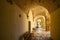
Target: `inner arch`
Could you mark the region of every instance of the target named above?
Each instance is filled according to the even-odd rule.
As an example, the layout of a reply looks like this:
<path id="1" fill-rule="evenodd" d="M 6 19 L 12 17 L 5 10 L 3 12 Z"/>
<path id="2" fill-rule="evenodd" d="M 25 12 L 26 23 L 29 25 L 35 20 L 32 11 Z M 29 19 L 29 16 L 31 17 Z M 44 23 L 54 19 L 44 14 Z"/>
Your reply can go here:
<path id="1" fill-rule="evenodd" d="M 45 36 L 45 37 L 49 36 L 47 37 L 50 38 L 50 15 L 47 9 L 41 6 L 33 6 L 35 7 L 31 7 L 29 11 L 29 15 L 28 13 L 29 18 L 28 19 L 31 24 L 30 30 L 28 30 L 32 33 L 34 33 L 34 35 L 38 34 L 36 35 L 41 34 L 46 35 Z M 38 20 L 40 20 L 40 24 L 37 23 L 39 23 Z M 39 26 L 40 26 L 40 27 L 39 28 Z M 42 36 L 43 35 L 41 35 L 41 36 Z"/>

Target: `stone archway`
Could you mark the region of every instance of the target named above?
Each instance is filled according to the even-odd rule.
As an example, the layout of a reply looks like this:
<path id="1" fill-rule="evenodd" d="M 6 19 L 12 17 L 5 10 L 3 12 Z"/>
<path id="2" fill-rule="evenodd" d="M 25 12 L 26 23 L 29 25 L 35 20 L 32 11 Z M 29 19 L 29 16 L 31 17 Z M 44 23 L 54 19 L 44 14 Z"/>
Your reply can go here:
<path id="1" fill-rule="evenodd" d="M 29 11 L 30 16 L 29 14 L 29 20 L 31 20 L 31 31 L 32 31 L 36 24 L 36 22 L 34 26 L 34 23 L 37 19 L 42 18 L 44 20 L 44 24 L 41 26 L 44 26 L 44 29 L 47 31 L 51 30 L 50 29 L 50 15 L 47 9 L 42 6 L 33 6 L 35 7 L 31 7 Z M 43 21 L 42 20 L 42 22 L 43 22 Z M 33 26 L 32 27 L 32 25 L 33 25 Z"/>
<path id="2" fill-rule="evenodd" d="M 45 23 L 45 17 L 41 15 L 38 16 L 34 18 L 35 28 L 37 25 L 37 20 L 39 20 L 40 18 L 41 22 L 41 26 L 44 30 L 46 26 Z"/>

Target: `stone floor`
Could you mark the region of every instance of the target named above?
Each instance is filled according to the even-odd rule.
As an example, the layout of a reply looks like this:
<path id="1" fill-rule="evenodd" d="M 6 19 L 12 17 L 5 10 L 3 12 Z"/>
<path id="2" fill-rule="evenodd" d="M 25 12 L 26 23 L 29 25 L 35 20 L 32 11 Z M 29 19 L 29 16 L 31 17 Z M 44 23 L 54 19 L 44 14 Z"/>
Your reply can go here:
<path id="1" fill-rule="evenodd" d="M 32 33 L 27 36 L 26 36 L 24 40 L 50 40 L 50 32 L 48 31 L 44 31 L 44 30 L 40 28 L 35 30 L 32 32 Z"/>
<path id="2" fill-rule="evenodd" d="M 50 31 L 46 31 L 43 29 L 39 28 L 37 29 L 32 31 L 32 33 L 27 32 L 25 33 L 21 36 L 20 36 L 19 40 L 52 40 L 50 36 Z"/>
<path id="3" fill-rule="evenodd" d="M 50 40 L 50 32 L 48 31 L 43 30 L 42 28 L 39 28 L 37 29 L 32 32 L 33 33 L 33 37 L 32 35 L 31 40 Z"/>

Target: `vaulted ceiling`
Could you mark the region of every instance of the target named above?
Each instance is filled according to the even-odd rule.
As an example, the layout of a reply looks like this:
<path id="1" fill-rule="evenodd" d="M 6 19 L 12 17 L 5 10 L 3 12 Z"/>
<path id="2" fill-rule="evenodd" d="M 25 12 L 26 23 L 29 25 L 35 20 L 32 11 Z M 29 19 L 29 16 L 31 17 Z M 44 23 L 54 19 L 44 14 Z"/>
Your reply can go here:
<path id="1" fill-rule="evenodd" d="M 60 0 L 14 0 L 15 3 L 19 6 L 22 11 L 27 12 L 27 10 L 28 10 L 32 7 L 36 6 L 37 5 L 45 7 L 49 12 L 50 13 L 54 11 L 60 7 Z"/>

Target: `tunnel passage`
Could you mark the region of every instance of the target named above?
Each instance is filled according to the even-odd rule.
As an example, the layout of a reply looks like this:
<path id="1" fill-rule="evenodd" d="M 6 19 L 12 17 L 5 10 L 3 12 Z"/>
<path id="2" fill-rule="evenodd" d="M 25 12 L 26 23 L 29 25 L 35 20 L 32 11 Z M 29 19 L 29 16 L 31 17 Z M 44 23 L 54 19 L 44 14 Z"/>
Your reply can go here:
<path id="1" fill-rule="evenodd" d="M 50 15 L 47 9 L 41 6 L 38 6 L 30 8 L 29 12 L 28 13 L 28 32 L 24 34 L 24 39 L 27 40 L 50 40 Z"/>

